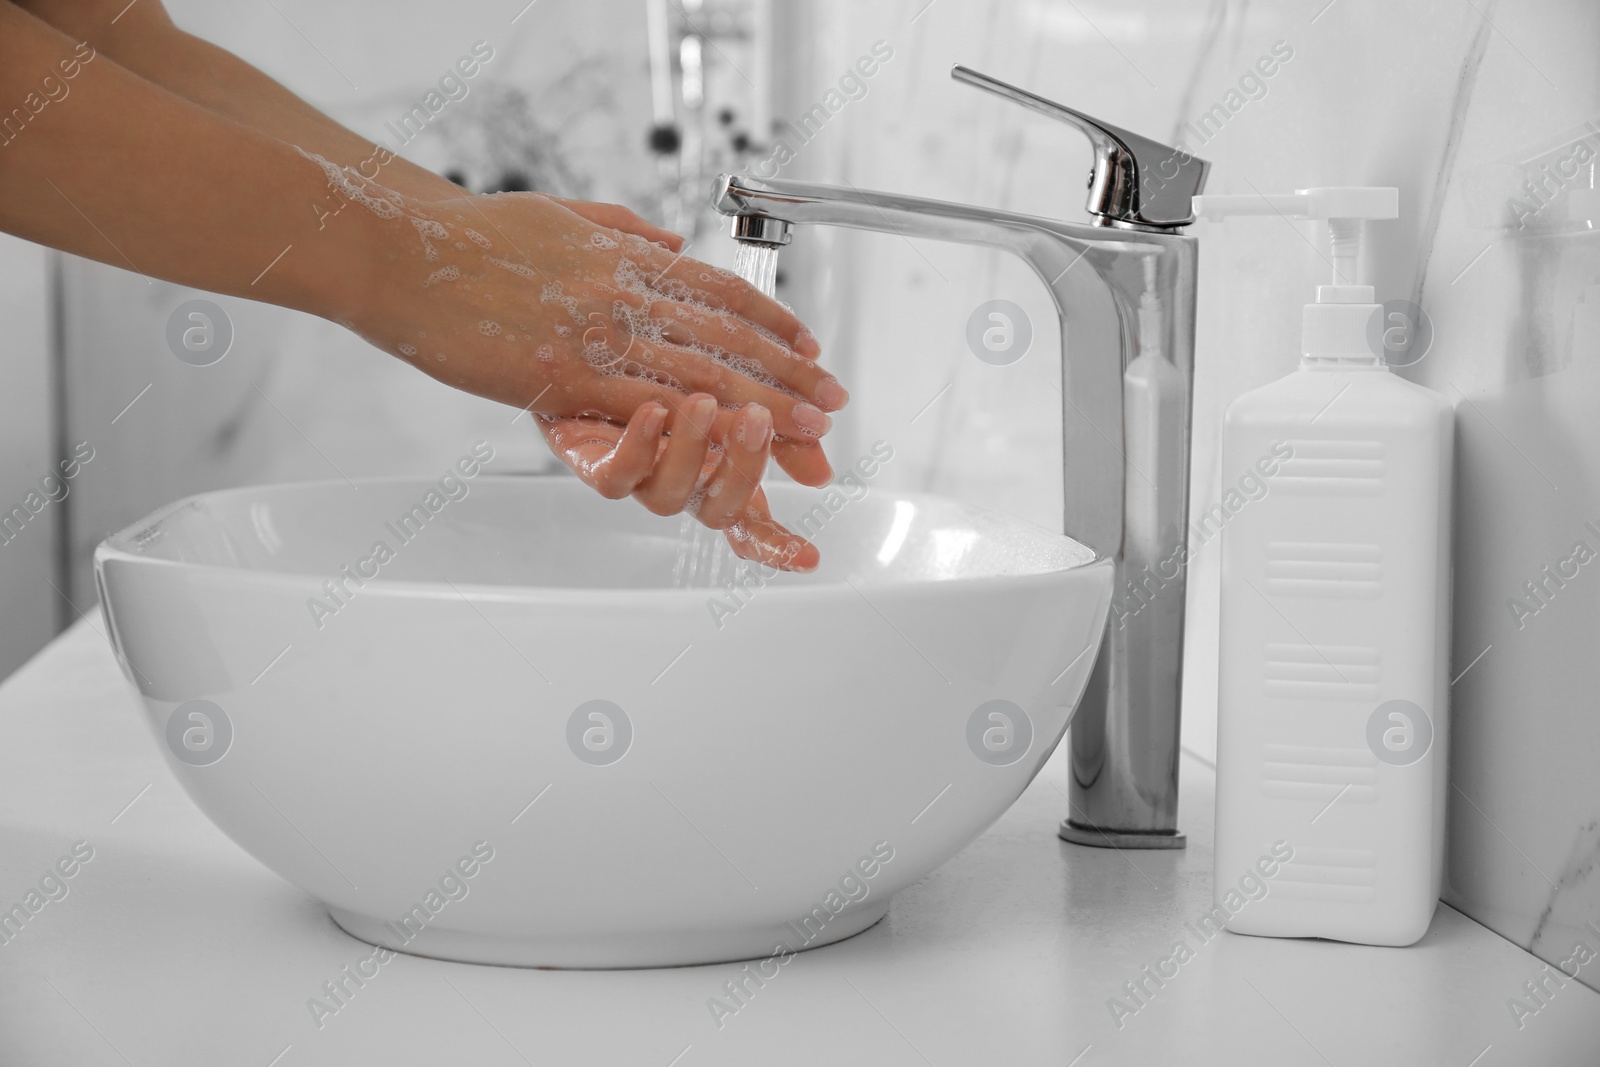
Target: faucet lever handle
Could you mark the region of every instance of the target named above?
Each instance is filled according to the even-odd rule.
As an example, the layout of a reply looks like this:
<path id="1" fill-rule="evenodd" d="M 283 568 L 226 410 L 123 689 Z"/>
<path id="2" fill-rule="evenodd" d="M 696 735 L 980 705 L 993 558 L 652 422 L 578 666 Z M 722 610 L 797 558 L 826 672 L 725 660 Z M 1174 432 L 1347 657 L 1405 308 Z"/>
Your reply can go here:
<path id="1" fill-rule="evenodd" d="M 1145 227 L 1174 228 L 1194 222 L 1192 198 L 1203 190 L 1210 164 L 1179 148 L 1171 147 L 1118 127 L 1018 87 L 958 64 L 951 69 L 953 78 L 1078 128 L 1091 142 L 1095 156 L 1094 169 L 1090 177 L 1087 210 L 1104 224 L 1128 224 Z"/>

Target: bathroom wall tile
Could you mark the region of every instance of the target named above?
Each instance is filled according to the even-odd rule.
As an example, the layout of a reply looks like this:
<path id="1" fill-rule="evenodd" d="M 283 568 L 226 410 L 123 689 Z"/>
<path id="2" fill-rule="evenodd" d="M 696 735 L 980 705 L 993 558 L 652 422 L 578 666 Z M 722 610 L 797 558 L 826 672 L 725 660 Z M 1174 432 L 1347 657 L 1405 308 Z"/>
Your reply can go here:
<path id="1" fill-rule="evenodd" d="M 1441 184 L 1440 225 L 1417 287 L 1435 321 L 1438 351 L 1417 366 L 1417 377 L 1457 401 L 1459 469 L 1455 569 L 1453 796 L 1446 899 L 1549 961 L 1567 958 L 1584 922 L 1600 914 L 1600 839 L 1599 719 L 1593 714 L 1593 695 L 1600 687 L 1593 647 L 1600 628 L 1600 584 L 1582 561 L 1600 548 L 1600 446 L 1593 415 L 1600 397 L 1600 339 L 1574 336 L 1575 306 L 1600 273 L 1593 163 L 1562 181 L 1543 166 L 1573 156 L 1577 145 L 1600 156 L 1600 95 L 1592 55 L 1576 44 L 1600 33 L 1600 10 L 1529 4 L 1494 12 L 1497 31 L 1486 41 L 1459 124 L 1459 152 Z"/>

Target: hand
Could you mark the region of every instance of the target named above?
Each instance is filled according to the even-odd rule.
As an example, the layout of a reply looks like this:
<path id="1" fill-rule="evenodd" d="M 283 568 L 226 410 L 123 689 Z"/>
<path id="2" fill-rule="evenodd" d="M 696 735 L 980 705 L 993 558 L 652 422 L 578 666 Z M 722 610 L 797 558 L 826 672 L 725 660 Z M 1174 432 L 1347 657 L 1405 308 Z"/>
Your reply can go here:
<path id="1" fill-rule="evenodd" d="M 723 405 L 712 432 L 715 439 L 725 438 L 734 407 L 754 402 L 769 410 L 778 439 L 800 447 L 777 449 L 778 461 L 801 481 L 820 485 L 830 472 L 816 445 L 832 424 L 825 412 L 842 408 L 849 395 L 817 364 L 817 342 L 786 309 L 736 277 L 632 234 L 600 226 L 554 199 L 528 192 L 422 203 L 359 180 L 329 164 L 325 169 L 343 194 L 385 219 L 389 263 L 354 328 L 366 338 L 451 386 L 544 414 L 563 416 L 594 414 L 625 424 L 645 402 L 671 407 L 691 391 L 705 391 Z"/>
<path id="2" fill-rule="evenodd" d="M 682 253 L 684 237 L 649 222 L 623 205 L 566 199 L 545 194 L 549 198 L 596 224 L 636 235 L 665 246 L 674 253 Z M 833 471 L 820 445 L 812 440 L 777 438 L 772 441 L 772 455 L 782 469 L 799 483 L 814 487 L 824 486 L 832 479 Z M 798 342 L 794 349 L 796 355 L 815 362 L 821 351 L 814 337 L 802 322 L 799 326 Z M 728 414 L 720 413 L 712 438 L 720 442 L 725 435 L 729 419 Z M 833 411 L 847 403 L 848 396 L 841 385 L 836 404 L 822 404 L 824 410 Z M 706 265 L 690 260 L 703 270 Z"/>
<path id="3" fill-rule="evenodd" d="M 658 515 L 688 510 L 707 527 L 723 530 L 735 555 L 783 569 L 807 572 L 814 570 L 821 557 L 813 545 L 773 520 L 760 480 L 769 449 L 794 478 L 812 486 L 826 484 L 833 474 L 819 444 L 775 439 L 759 445 L 759 462 L 735 463 L 730 473 L 736 487 L 747 481 L 750 490 L 736 502 L 730 494 L 708 509 L 699 494 L 718 468 L 719 456 L 714 447 L 706 449 L 698 480 L 691 484 L 679 483 L 679 492 L 661 494 L 661 483 L 651 477 L 668 450 L 659 442 L 666 411 L 653 404 L 640 408 L 626 426 L 592 417 L 541 417 L 539 425 L 550 448 L 585 482 L 610 499 L 632 494 Z M 592 222 L 640 236 L 681 253 L 684 238 L 645 220 L 624 206 L 552 198 Z M 709 440 L 727 445 L 728 419 L 719 411 L 720 427 L 714 427 Z M 734 436 L 740 444 L 754 440 L 755 427 L 735 427 Z M 743 416 L 755 409 L 770 438 L 770 413 L 754 405 L 745 407 Z"/>
<path id="4" fill-rule="evenodd" d="M 738 556 L 782 569 L 807 572 L 815 569 L 820 558 L 815 546 L 774 522 L 760 483 L 771 446 L 772 422 L 769 411 L 755 403 L 736 412 L 721 451 L 713 446 L 711 431 L 719 407 L 709 394 L 693 394 L 670 410 L 652 402 L 642 405 L 625 426 L 596 417 L 541 417 L 542 428 L 553 452 L 602 495 L 614 500 L 631 495 L 653 512 L 664 515 L 687 511 L 709 528 L 721 530 Z"/>

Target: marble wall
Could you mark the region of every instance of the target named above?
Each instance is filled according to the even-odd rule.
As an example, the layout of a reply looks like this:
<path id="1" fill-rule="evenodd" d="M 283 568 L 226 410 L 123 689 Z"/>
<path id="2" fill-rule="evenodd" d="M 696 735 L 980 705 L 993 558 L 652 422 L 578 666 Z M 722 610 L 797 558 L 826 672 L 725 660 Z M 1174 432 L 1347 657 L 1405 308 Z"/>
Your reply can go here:
<path id="1" fill-rule="evenodd" d="M 1547 960 L 1564 958 L 1584 921 L 1600 921 L 1600 746 L 1599 565 L 1576 562 L 1578 541 L 1600 551 L 1599 329 L 1572 330 L 1577 300 L 1600 276 L 1592 169 L 1564 176 L 1579 142 L 1600 149 L 1599 9 L 1584 0 L 1295 0 L 1267 5 L 1240 0 L 884 0 L 774 0 L 766 45 L 775 117 L 803 116 L 879 41 L 893 53 L 798 150 L 782 174 L 1081 219 L 1089 146 L 1073 131 L 950 82 L 949 65 L 962 62 L 1158 139 L 1178 140 L 1280 42 L 1293 53 L 1194 151 L 1213 162 L 1211 192 L 1278 191 L 1319 184 L 1399 185 L 1402 219 L 1375 227 L 1370 269 L 1381 299 L 1410 299 L 1428 312 L 1435 335 L 1429 355 L 1404 373 L 1456 402 L 1460 439 L 1448 901 Z M 476 436 L 490 436 L 521 469 L 543 468 L 542 448 L 500 408 L 446 392 L 322 322 L 235 302 L 236 350 L 214 368 L 187 368 L 165 351 L 164 317 L 187 294 L 89 264 L 72 264 L 67 291 L 73 434 L 109 443 L 78 497 L 73 551 L 80 568 L 101 535 L 174 496 L 232 482 L 434 470 Z M 897 447 L 884 484 L 943 492 L 1057 525 L 1062 508 L 1056 323 L 1042 284 L 1003 255 L 877 234 L 817 230 L 785 252 L 783 294 L 813 326 L 856 399 L 835 430 L 834 453 L 843 462 L 880 437 Z M 536 118 L 562 133 L 571 177 L 595 197 L 648 200 L 652 173 L 640 149 L 645 97 L 642 3 L 540 3 L 511 23 L 522 3 L 450 5 L 209 4 L 173 2 L 179 22 L 258 63 L 355 126 L 377 135 L 385 117 L 475 39 L 491 39 L 505 60 L 490 73 L 538 102 Z M 1302 305 L 1326 268 L 1301 229 L 1274 218 L 1194 229 L 1202 241 L 1191 507 L 1218 499 L 1217 425 L 1231 397 L 1293 368 Z M 1191 575 L 1184 745 L 1205 760 L 1215 753 L 1216 551 L 1199 547 Z M 1022 305 L 1036 331 L 1029 355 L 1001 368 L 975 360 L 963 339 L 971 310 L 994 297 Z M 441 137 L 415 146 L 419 161 L 440 166 L 466 148 Z M 696 255 L 725 257 L 709 237 Z"/>

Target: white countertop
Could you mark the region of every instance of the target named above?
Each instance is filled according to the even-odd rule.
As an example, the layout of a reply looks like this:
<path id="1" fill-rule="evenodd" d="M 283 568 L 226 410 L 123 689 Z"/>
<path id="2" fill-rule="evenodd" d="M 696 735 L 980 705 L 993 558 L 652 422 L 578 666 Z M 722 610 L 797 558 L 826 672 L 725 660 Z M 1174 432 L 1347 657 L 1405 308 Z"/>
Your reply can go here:
<path id="1" fill-rule="evenodd" d="M 398 955 L 318 1028 L 306 1001 L 371 950 L 337 929 L 315 902 L 259 865 L 205 820 L 168 772 L 94 619 L 76 626 L 0 687 L 0 908 L 10 908 L 80 839 L 95 855 L 0 951 L 0 1066 L 120 1065 L 499 1064 L 585 1063 L 683 1067 L 722 1063 L 919 1065 L 1120 1063 L 1552 1065 L 1600 1063 L 1600 994 L 1569 981 L 1519 1027 L 1508 1004 L 1545 965 L 1442 903 L 1425 940 L 1407 950 L 1221 935 L 1202 945 L 1183 928 L 1211 905 L 1211 768 L 1185 756 L 1181 816 L 1187 851 L 1126 853 L 1066 845 L 1054 833 L 1066 805 L 1060 752 L 1003 819 L 963 853 L 896 898 L 887 919 L 851 941 L 797 955 L 718 1028 L 708 1005 L 739 965 L 618 972 L 566 972 L 471 966 Z M 1107 1003 L 1186 935 L 1195 955 L 1119 1028 Z"/>

